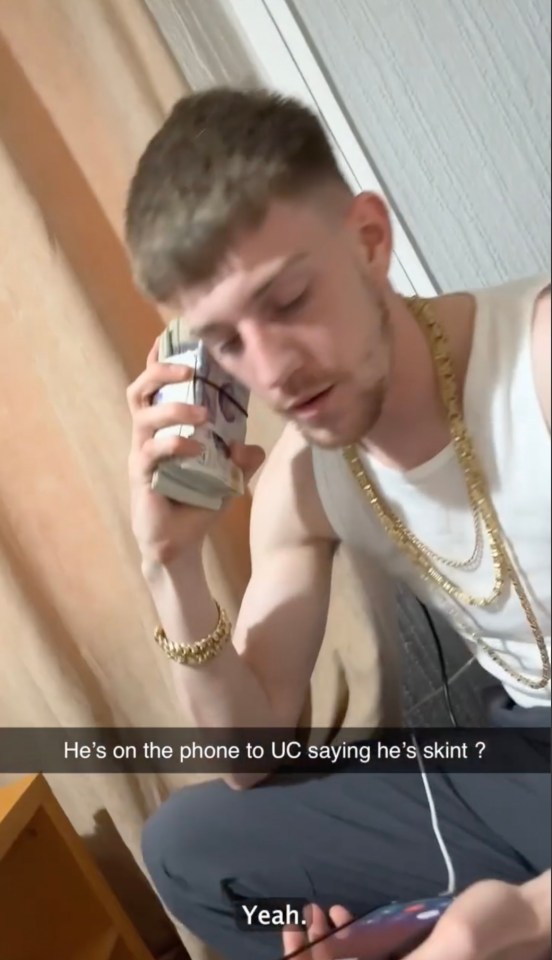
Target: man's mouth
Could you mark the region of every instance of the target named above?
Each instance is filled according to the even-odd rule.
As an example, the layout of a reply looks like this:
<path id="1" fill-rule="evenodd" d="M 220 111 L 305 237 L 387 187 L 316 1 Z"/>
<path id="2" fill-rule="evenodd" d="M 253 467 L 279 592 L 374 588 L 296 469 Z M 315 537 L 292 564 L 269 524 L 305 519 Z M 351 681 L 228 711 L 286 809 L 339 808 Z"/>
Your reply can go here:
<path id="1" fill-rule="evenodd" d="M 294 402 L 287 407 L 286 412 L 288 415 L 301 420 L 307 420 L 314 419 L 320 415 L 326 405 L 327 401 L 334 389 L 333 384 L 323 390 L 315 393 L 301 400 Z"/>

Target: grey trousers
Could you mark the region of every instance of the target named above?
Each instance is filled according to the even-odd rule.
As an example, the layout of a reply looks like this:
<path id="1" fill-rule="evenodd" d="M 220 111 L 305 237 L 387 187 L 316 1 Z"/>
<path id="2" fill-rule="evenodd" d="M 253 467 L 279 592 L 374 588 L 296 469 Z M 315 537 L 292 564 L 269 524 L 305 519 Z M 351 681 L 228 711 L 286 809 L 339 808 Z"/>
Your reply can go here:
<path id="1" fill-rule="evenodd" d="M 300 898 L 327 908 L 339 902 L 358 917 L 391 901 L 424 898 L 443 892 L 448 884 L 445 865 L 433 832 L 422 777 L 416 773 L 385 773 L 339 772 L 319 777 L 270 780 L 248 791 L 233 791 L 221 781 L 190 787 L 172 796 L 147 823 L 143 835 L 143 855 L 154 886 L 170 912 L 226 960 L 281 960 L 281 934 L 273 932 L 244 932 L 236 926 L 234 908 L 241 898 Z M 517 884 L 528 880 L 550 867 L 550 775 L 546 774 L 432 773 L 429 778 L 442 834 L 455 868 L 458 892 L 478 880 L 494 878 Z"/>

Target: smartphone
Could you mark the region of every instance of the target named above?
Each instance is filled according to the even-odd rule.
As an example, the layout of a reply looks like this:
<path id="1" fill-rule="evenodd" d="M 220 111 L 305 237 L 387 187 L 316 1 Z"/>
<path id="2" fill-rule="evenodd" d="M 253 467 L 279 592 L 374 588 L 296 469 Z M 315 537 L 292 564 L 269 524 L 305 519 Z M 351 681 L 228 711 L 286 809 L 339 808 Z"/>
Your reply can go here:
<path id="1" fill-rule="evenodd" d="M 449 895 L 403 903 L 392 903 L 376 910 L 331 932 L 310 945 L 286 955 L 282 960 L 302 959 L 307 960 L 401 960 L 426 940 L 435 925 L 453 901 Z"/>

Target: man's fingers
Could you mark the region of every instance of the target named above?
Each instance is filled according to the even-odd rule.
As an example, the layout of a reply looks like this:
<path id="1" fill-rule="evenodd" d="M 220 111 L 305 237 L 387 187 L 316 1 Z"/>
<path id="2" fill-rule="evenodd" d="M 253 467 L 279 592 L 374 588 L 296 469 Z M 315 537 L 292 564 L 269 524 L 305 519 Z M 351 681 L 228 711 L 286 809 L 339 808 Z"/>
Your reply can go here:
<path id="1" fill-rule="evenodd" d="M 330 925 L 324 912 L 318 905 L 314 904 L 307 908 L 306 916 L 308 924 L 308 938 L 310 945 L 309 952 L 305 954 L 305 960 L 332 960 L 332 949 L 330 944 L 327 939 L 331 931 Z"/>
<path id="2" fill-rule="evenodd" d="M 333 932 L 324 911 L 317 905 L 313 904 L 305 908 L 304 915 L 307 926 L 307 931 L 296 929 L 286 930 L 283 935 L 283 947 L 285 956 L 303 948 L 296 960 L 334 960 L 334 953 L 336 946 L 332 936 Z M 333 906 L 329 912 L 333 923 L 337 928 L 353 921 L 351 913 L 341 906 Z"/>
<path id="3" fill-rule="evenodd" d="M 205 407 L 189 404 L 167 402 L 141 408 L 135 414 L 133 424 L 133 448 L 139 448 L 159 430 L 167 427 L 182 426 L 197 426 L 205 423 L 208 418 L 208 412 Z"/>
<path id="4" fill-rule="evenodd" d="M 317 943 L 315 942 L 330 933 L 330 926 L 324 913 L 319 906 L 312 904 L 305 908 L 304 915 L 307 930 L 290 929 L 283 932 L 283 946 L 285 955 L 304 948 L 296 960 L 332 960 L 330 947 L 324 941 Z"/>
<path id="5" fill-rule="evenodd" d="M 308 946 L 308 942 L 304 931 L 300 929 L 290 929 L 284 931 L 282 939 L 283 943 L 284 956 L 291 954 L 303 947 Z M 297 959 L 299 960 L 308 960 L 308 956 L 306 953 L 305 956 Z"/>
<path id="6" fill-rule="evenodd" d="M 161 336 L 158 336 L 155 340 L 153 345 L 151 349 L 148 354 L 146 361 L 146 366 L 150 365 L 157 362 L 159 358 L 159 347 Z"/>
<path id="7" fill-rule="evenodd" d="M 175 364 L 152 362 L 128 388 L 126 393 L 128 406 L 133 415 L 140 409 L 150 404 L 155 393 L 164 386 L 188 380 L 193 376 L 193 369 L 180 364 Z"/>
<path id="8" fill-rule="evenodd" d="M 308 923 L 308 928 L 309 938 L 311 942 L 316 939 L 326 934 L 330 931 L 330 926 L 323 910 L 318 905 L 314 904 L 307 908 L 306 918 Z"/>
<path id="9" fill-rule="evenodd" d="M 352 914 L 342 906 L 334 906 L 329 911 L 331 919 L 334 924 L 337 928 L 341 927 L 353 921 L 354 918 Z"/>
<path id="10" fill-rule="evenodd" d="M 146 441 L 138 453 L 131 455 L 129 463 L 129 472 L 133 480 L 149 484 L 157 467 L 162 462 L 176 457 L 181 458 L 198 456 L 202 449 L 201 444 L 192 439 L 171 435 L 172 436 L 156 437 Z"/>

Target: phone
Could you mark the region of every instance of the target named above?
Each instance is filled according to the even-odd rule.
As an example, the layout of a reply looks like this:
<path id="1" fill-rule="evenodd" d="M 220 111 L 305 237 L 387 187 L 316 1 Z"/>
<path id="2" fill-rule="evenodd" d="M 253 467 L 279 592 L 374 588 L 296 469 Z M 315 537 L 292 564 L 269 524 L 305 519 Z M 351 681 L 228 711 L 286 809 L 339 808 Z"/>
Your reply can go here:
<path id="1" fill-rule="evenodd" d="M 452 897 L 444 895 L 405 903 L 392 903 L 376 910 L 331 932 L 308 946 L 285 956 L 282 960 L 302 960 L 375 960 L 401 960 L 426 940 L 435 925 L 453 901 Z"/>

